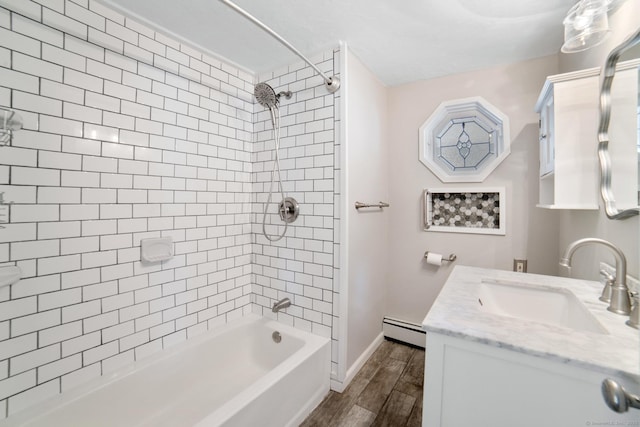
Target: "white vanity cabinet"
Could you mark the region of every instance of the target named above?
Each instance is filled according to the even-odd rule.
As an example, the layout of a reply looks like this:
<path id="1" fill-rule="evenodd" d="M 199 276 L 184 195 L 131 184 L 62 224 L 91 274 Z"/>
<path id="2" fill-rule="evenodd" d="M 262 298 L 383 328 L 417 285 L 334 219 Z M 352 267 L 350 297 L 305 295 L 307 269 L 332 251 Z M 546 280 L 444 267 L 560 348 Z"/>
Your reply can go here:
<path id="1" fill-rule="evenodd" d="M 423 427 L 489 426 L 494 427 L 574 427 L 605 425 L 640 425 L 640 411 L 634 408 L 621 415 L 609 409 L 601 393 L 601 382 L 610 377 L 632 394 L 640 395 L 640 333 L 625 324 L 626 317 L 609 312 L 606 304 L 598 300 L 603 286 L 599 282 L 456 265 L 422 323 L 426 336 L 426 349 L 423 410 Z"/>
<path id="2" fill-rule="evenodd" d="M 601 381 L 607 377 L 615 379 L 628 391 L 637 394 L 640 390 L 634 381 L 610 376 L 559 362 L 441 334 L 428 332 L 427 337 L 424 392 L 423 427 L 476 426 L 506 427 L 573 426 L 606 425 L 638 425 L 640 413 L 633 409 L 624 414 L 615 413 L 606 406 L 600 391 Z"/>
<path id="3" fill-rule="evenodd" d="M 597 133 L 599 113 L 599 69 L 596 68 L 577 72 L 551 76 L 548 77 L 538 99 L 535 110 L 539 113 L 540 169 L 539 207 L 553 209 L 598 209 L 598 184 Z"/>

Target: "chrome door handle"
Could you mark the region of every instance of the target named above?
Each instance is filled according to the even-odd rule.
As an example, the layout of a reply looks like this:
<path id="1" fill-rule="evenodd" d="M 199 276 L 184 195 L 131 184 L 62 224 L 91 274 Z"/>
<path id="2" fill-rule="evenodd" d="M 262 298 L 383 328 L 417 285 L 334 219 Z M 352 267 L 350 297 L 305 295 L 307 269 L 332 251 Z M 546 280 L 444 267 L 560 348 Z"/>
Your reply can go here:
<path id="1" fill-rule="evenodd" d="M 609 408 L 616 412 L 621 413 L 627 412 L 629 408 L 640 409 L 640 397 L 629 393 L 619 384 L 614 380 L 607 378 L 602 383 L 601 389 L 605 402 Z"/>

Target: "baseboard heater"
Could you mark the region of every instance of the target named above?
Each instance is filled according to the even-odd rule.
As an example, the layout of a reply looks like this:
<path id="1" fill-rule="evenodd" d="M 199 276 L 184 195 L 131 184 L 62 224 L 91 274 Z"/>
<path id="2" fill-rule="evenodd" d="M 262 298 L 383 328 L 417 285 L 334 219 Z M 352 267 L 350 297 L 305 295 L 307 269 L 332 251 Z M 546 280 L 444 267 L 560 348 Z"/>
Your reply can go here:
<path id="1" fill-rule="evenodd" d="M 419 347 L 424 348 L 426 343 L 426 334 L 421 325 L 385 316 L 383 319 L 383 333 L 385 337 L 398 341 L 404 342 Z"/>

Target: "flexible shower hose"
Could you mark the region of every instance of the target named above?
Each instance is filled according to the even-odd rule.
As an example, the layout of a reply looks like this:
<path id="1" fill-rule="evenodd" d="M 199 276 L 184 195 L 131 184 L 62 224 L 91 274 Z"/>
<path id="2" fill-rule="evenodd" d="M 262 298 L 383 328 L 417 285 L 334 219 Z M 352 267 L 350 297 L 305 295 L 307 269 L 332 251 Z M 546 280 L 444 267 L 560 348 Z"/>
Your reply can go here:
<path id="1" fill-rule="evenodd" d="M 281 240 L 286 233 L 289 224 L 284 220 L 284 229 L 280 235 L 273 237 L 268 234 L 266 230 L 266 219 L 268 207 L 271 202 L 273 194 L 273 187 L 277 170 L 278 185 L 279 191 L 281 194 L 283 202 L 285 198 L 283 189 L 280 166 L 279 152 L 280 138 L 280 113 L 277 104 L 273 106 L 269 106 L 273 125 L 273 129 L 275 146 L 275 161 L 271 173 L 271 180 L 269 190 L 269 194 L 264 209 L 262 225 L 262 230 L 264 235 L 269 241 L 274 242 Z"/>

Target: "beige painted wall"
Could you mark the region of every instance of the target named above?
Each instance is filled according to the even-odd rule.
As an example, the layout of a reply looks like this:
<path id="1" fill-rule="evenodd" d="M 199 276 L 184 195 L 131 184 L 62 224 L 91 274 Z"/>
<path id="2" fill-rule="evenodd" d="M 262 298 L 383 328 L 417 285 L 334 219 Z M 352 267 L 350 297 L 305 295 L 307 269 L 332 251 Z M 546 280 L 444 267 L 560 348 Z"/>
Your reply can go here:
<path id="1" fill-rule="evenodd" d="M 628 274 L 637 278 L 639 274 L 640 255 L 639 250 L 640 222 L 638 216 L 622 221 L 612 221 L 607 219 L 603 209 L 599 211 L 586 212 L 572 211 L 562 212 L 560 220 L 559 250 L 563 251 L 570 242 L 583 237 L 598 237 L 608 240 L 622 248 L 628 260 Z M 568 72 L 591 67 L 600 67 L 604 62 L 609 51 L 620 43 L 632 33 L 640 29 L 640 0 L 628 0 L 610 17 L 611 34 L 603 44 L 585 52 L 573 54 L 559 54 L 561 72 Z M 571 273 L 572 277 L 596 280 L 598 276 L 598 265 L 601 260 L 614 265 L 614 258 L 608 250 L 597 247 L 585 247 L 575 254 Z M 597 146 L 592 147 L 596 150 Z"/>
<path id="2" fill-rule="evenodd" d="M 534 105 L 547 75 L 558 73 L 558 56 L 553 56 L 389 88 L 389 141 L 390 189 L 392 212 L 390 223 L 389 279 L 385 314 L 414 322 L 421 323 L 449 274 L 451 266 L 436 268 L 423 262 L 423 254 L 427 250 L 445 254 L 456 253 L 458 257 L 456 264 L 511 270 L 514 257 L 529 259 L 529 273 L 556 274 L 558 261 L 558 213 L 535 208 L 538 195 L 538 117 L 534 110 Z M 418 129 L 442 101 L 481 95 L 510 118 L 512 143 L 511 154 L 482 184 L 468 184 L 472 188 L 486 186 L 506 186 L 507 206 L 507 235 L 500 236 L 429 232 L 423 232 L 420 220 L 422 213 L 420 200 L 424 187 L 447 187 L 418 160 Z"/>
<path id="3" fill-rule="evenodd" d="M 388 220 L 401 206 L 393 206 L 389 209 L 363 209 L 357 212 L 353 206 L 355 201 L 371 203 L 389 200 L 389 190 L 387 88 L 347 49 L 347 102 L 346 121 L 347 131 L 345 170 L 346 184 L 346 213 L 347 243 L 340 249 L 348 251 L 348 296 L 347 333 L 347 368 L 351 367 L 380 333 L 387 292 L 388 274 Z"/>
<path id="4" fill-rule="evenodd" d="M 451 271 L 451 266 L 435 267 L 426 265 L 422 254 L 427 250 L 444 254 L 457 253 L 457 264 L 511 270 L 513 258 L 528 258 L 530 273 L 566 275 L 558 266 L 559 256 L 569 242 L 582 237 L 601 237 L 620 245 L 627 255 L 630 275 L 638 276 L 638 242 L 640 234 L 638 217 L 622 222 L 613 222 L 606 219 L 602 211 L 552 211 L 536 208 L 538 193 L 538 117 L 533 109 L 546 76 L 600 65 L 610 50 L 640 25 L 640 0 L 626 2 L 613 16 L 611 22 L 614 31 L 605 44 L 585 53 L 569 55 L 560 54 L 528 61 L 387 88 L 388 144 L 389 201 L 392 207 L 388 211 L 388 277 L 386 289 L 373 285 L 367 289 L 358 278 L 371 277 L 373 273 L 365 273 L 365 267 L 375 265 L 382 252 L 370 255 L 362 251 L 372 239 L 365 231 L 350 230 L 377 216 L 361 217 L 350 214 L 349 265 L 357 268 L 349 273 L 349 366 L 371 340 L 372 330 L 362 327 L 366 321 L 373 321 L 378 328 L 378 303 L 384 298 L 384 315 L 421 323 Z M 421 222 L 421 193 L 427 187 L 447 187 L 418 160 L 418 129 L 442 101 L 481 95 L 510 117 L 512 142 L 511 155 L 481 184 L 470 184 L 469 187 L 505 186 L 507 191 L 507 235 L 503 236 L 423 232 Z M 368 79 L 375 79 L 357 61 L 350 76 L 363 75 L 365 80 L 353 91 L 366 97 L 349 104 L 349 114 L 358 113 L 360 122 L 375 126 L 367 131 L 383 132 L 374 118 L 382 111 L 379 103 L 372 107 L 371 102 L 383 102 L 382 88 Z M 613 258 L 606 251 L 585 247 L 574 258 L 573 277 L 597 280 L 598 261 L 613 263 Z M 353 179 L 366 169 L 365 162 L 371 155 L 374 163 L 380 159 L 375 143 L 370 151 L 366 146 L 350 146 L 352 156 L 348 163 L 348 178 Z M 347 199 L 350 204 L 365 191 L 366 185 Z M 383 237 L 386 229 L 381 225 L 368 228 Z M 363 133 L 354 139 L 370 139 L 370 135 Z M 359 336 L 363 337 L 354 343 L 350 340 Z M 376 200 L 377 193 L 369 193 Z"/>

